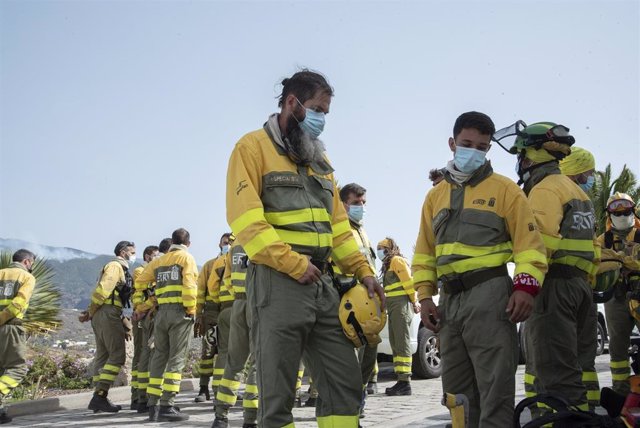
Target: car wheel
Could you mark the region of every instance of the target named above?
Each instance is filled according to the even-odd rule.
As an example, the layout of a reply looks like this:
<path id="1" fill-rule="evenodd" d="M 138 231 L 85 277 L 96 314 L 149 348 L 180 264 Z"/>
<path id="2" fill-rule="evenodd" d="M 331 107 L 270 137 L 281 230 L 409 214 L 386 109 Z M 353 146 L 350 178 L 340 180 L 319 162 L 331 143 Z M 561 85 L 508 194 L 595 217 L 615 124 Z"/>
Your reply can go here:
<path id="1" fill-rule="evenodd" d="M 416 353 L 413 357 L 412 370 L 417 377 L 424 378 L 436 378 L 441 376 L 442 369 L 440 352 L 437 345 L 437 336 L 430 330 L 425 327 L 421 327 L 418 333 L 418 349 Z"/>
<path id="2" fill-rule="evenodd" d="M 597 324 L 597 344 L 596 355 L 598 356 L 603 354 L 604 353 L 605 343 L 605 334 L 604 329 L 601 323 L 599 321 Z"/>

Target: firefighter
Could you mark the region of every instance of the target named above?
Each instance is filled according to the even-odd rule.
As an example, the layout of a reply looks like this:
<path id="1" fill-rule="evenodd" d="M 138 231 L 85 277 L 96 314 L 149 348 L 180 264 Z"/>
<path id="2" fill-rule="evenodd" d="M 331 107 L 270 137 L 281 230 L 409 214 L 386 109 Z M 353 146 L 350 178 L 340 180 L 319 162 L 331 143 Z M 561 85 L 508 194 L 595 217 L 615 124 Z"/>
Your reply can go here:
<path id="1" fill-rule="evenodd" d="M 617 192 L 608 199 L 606 208 L 607 216 L 606 232 L 598 237 L 598 242 L 603 250 L 602 258 L 605 259 L 605 251 L 610 250 L 614 251 L 621 262 L 618 267 L 620 271 L 618 278 L 614 285 L 614 293 L 613 298 L 604 304 L 609 340 L 610 367 L 612 375 L 613 390 L 626 396 L 630 390 L 629 378 L 630 374 L 629 357 L 630 336 L 634 326 L 640 327 L 640 323 L 629 313 L 630 300 L 637 300 L 639 284 L 633 280 L 640 270 L 640 263 L 631 256 L 637 253 L 640 246 L 640 224 L 635 215 L 636 202 L 627 194 Z"/>
<path id="2" fill-rule="evenodd" d="M 566 175 L 584 191 L 588 196 L 595 182 L 595 160 L 593 154 L 584 148 L 573 146 L 569 155 L 560 160 L 559 165 L 562 174 Z M 596 347 L 591 347 L 588 353 L 578 354 L 578 359 L 582 372 L 582 380 L 587 390 L 587 399 L 590 410 L 594 411 L 596 407 L 600 404 L 600 388 L 595 365 L 596 351 Z M 591 310 L 597 322 L 597 303 L 592 300 Z"/>
<path id="3" fill-rule="evenodd" d="M 512 425 L 515 394 L 515 378 L 518 356 L 516 324 L 529 316 L 547 268 L 543 241 L 535 226 L 535 220 L 525 195 L 511 180 L 494 172 L 486 157 L 495 128 L 491 119 L 483 113 L 467 112 L 457 118 L 448 144 L 455 158 L 446 165 L 445 180 L 430 190 L 423 205 L 420 227 L 412 265 L 414 285 L 421 305 L 421 318 L 427 328 L 439 334 L 443 368 L 442 378 L 443 388 L 446 393 L 467 395 L 469 402 L 469 420 L 472 427 L 504 427 Z M 443 284 L 438 309 L 432 297 L 437 294 L 439 280 Z M 515 275 L 512 281 L 505 264 L 515 261 Z"/>
<path id="4" fill-rule="evenodd" d="M 155 350 L 150 362 L 148 394 L 149 421 L 181 421 L 188 420 L 188 416 L 174 407 L 175 395 L 179 392 L 183 369 L 190 342 L 196 309 L 197 287 L 196 283 L 198 274 L 196 263 L 192 255 L 187 252 L 190 242 L 190 233 L 185 229 L 181 228 L 174 231 L 171 238 L 173 243 L 166 254 L 150 262 L 137 279 L 136 289 L 142 289 L 155 280 L 155 300 L 159 306 L 154 321 L 154 342 Z M 135 312 L 143 312 L 150 309 L 148 305 L 140 305 Z"/>
<path id="5" fill-rule="evenodd" d="M 21 324 L 35 286 L 36 280 L 32 273 L 36 257 L 34 253 L 25 249 L 20 249 L 13 254 L 10 266 L 0 271 L 0 349 L 3 349 L 0 353 L 0 424 L 8 423 L 12 421 L 3 405 L 3 399 L 15 388 L 19 385 L 29 370 L 26 363 L 26 333 Z"/>
<path id="6" fill-rule="evenodd" d="M 224 233 L 219 240 L 219 255 L 205 263 L 202 268 L 198 280 L 198 294 L 196 312 L 196 321 L 194 327 L 194 337 L 202 337 L 202 352 L 199 365 L 200 381 L 200 389 L 198 394 L 195 399 L 195 402 L 204 402 L 211 399 L 209 389 L 209 383 L 213 373 L 214 365 L 214 358 L 217 351 L 217 345 L 212 344 L 210 338 L 207 332 L 216 326 L 220 310 L 219 305 L 219 296 L 217 290 L 215 296 L 208 292 L 207 282 L 214 276 L 220 279 L 223 277 L 225 270 L 225 260 L 229 245 L 230 233 Z"/>
<path id="7" fill-rule="evenodd" d="M 230 269 L 230 258 L 229 251 L 230 245 L 236 238 L 230 233 L 227 238 L 227 246 L 223 248 L 222 260 L 221 275 L 211 275 L 207 282 L 207 292 L 213 296 L 219 308 L 216 331 L 217 347 L 218 354 L 213 367 L 212 388 L 214 397 L 220 385 L 224 372 L 226 363 L 230 328 L 231 310 L 234 299 L 234 295 L 232 287 L 230 283 L 224 281 L 225 272 Z"/>
<path id="8" fill-rule="evenodd" d="M 283 88 L 279 101 L 280 113 L 271 115 L 263 128 L 243 136 L 232 151 L 227 174 L 227 219 L 234 233 L 251 261 L 247 271 L 247 296 L 252 314 L 251 334 L 256 356 L 259 396 L 258 424 L 265 426 L 293 426 L 292 408 L 295 397 L 296 372 L 303 353 L 317 384 L 319 395 L 316 413 L 319 424 L 328 426 L 357 427 L 362 385 L 358 362 L 351 343 L 342 332 L 338 314 L 339 295 L 329 275 L 329 259 L 333 259 L 344 273 L 355 274 L 371 293 L 377 292 L 384 302 L 384 293 L 375 278 L 375 273 L 360 252 L 351 232 L 347 216 L 338 195 L 332 168 L 324 154 L 324 145 L 318 138 L 324 127 L 324 120 L 329 111 L 333 90 L 322 75 L 308 70 L 303 70 L 282 81 Z"/>
<path id="9" fill-rule="evenodd" d="M 238 397 L 238 392 L 245 368 L 247 373 L 245 393 L 243 399 L 243 428 L 255 428 L 257 424 L 258 392 L 256 380 L 255 361 L 250 339 L 251 313 L 247 310 L 246 287 L 246 272 L 248 264 L 248 259 L 242 247 L 236 240 L 230 248 L 228 264 L 230 268 L 225 270 L 224 283 L 232 285 L 234 296 L 230 317 L 230 329 L 226 362 L 223 376 L 217 391 L 214 409 L 215 413 L 215 419 L 212 428 L 228 428 L 228 414 L 229 408 L 235 405 Z"/>
<path id="10" fill-rule="evenodd" d="M 144 345 L 143 342 L 143 331 L 142 324 L 136 319 L 132 319 L 134 354 L 132 359 L 131 376 L 131 410 L 137 410 L 138 404 L 142 395 L 142 389 L 146 391 L 146 387 L 148 383 L 148 375 L 146 375 L 146 369 L 139 371 L 140 356 L 143 352 Z M 158 255 L 158 246 L 148 246 L 144 249 L 143 256 L 143 260 L 142 265 L 137 267 L 134 271 L 133 276 L 134 283 L 146 265 Z M 132 299 L 132 306 L 135 307 L 139 302 L 134 301 L 137 296 L 134 291 Z"/>
<path id="11" fill-rule="evenodd" d="M 567 127 L 550 122 L 541 122 L 517 128 L 515 141 L 510 151 L 517 156 L 517 171 L 533 210 L 537 226 L 544 240 L 549 267 L 540 296 L 536 299 L 533 314 L 526 323 L 525 334 L 527 362 L 525 374 L 525 390 L 529 396 L 543 392 L 562 396 L 572 405 L 588 411 L 587 389 L 583 381 L 581 359 L 589 361 L 594 352 L 597 335 L 597 314 L 592 309 L 592 289 L 588 277 L 596 274 L 599 248 L 594 242 L 595 220 L 593 205 L 586 193 L 575 183 L 560 172 L 559 161 L 569 154 L 575 140 Z"/>
<path id="12" fill-rule="evenodd" d="M 78 319 L 82 322 L 91 321 L 96 341 L 96 351 L 94 361 L 94 377 L 95 391 L 88 407 L 92 411 L 118 412 L 122 406 L 114 405 L 107 397 L 109 391 L 126 360 L 125 340 L 131 340 L 130 321 L 122 316 L 122 307 L 130 307 L 130 299 L 132 292 L 133 280 L 128 268 L 135 263 L 136 257 L 135 243 L 128 241 L 120 241 L 115 247 L 114 252 L 116 259 L 106 264 L 101 271 L 100 277 L 91 297 L 91 303 L 86 311 L 82 312 Z"/>
<path id="13" fill-rule="evenodd" d="M 410 329 L 413 313 L 420 313 L 420 304 L 417 300 L 409 265 L 408 261 L 403 257 L 397 244 L 392 238 L 388 237 L 378 243 L 377 248 L 378 257 L 382 260 L 381 276 L 387 299 L 387 310 L 389 322 L 389 339 L 393 354 L 393 366 L 397 379 L 397 383 L 391 387 L 385 389 L 385 393 L 391 396 L 412 394 L 410 383 L 412 360 L 410 337 Z"/>

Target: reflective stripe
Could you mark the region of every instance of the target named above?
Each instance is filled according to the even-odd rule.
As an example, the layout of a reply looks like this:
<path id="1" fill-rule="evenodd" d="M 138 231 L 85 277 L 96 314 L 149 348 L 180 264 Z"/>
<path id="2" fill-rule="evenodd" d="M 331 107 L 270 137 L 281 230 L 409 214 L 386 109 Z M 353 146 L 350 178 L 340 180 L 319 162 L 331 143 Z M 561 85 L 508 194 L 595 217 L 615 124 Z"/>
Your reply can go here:
<path id="1" fill-rule="evenodd" d="M 610 367 L 613 368 L 629 368 L 629 360 L 613 361 L 614 360 L 610 361 Z"/>
<path id="2" fill-rule="evenodd" d="M 357 428 L 359 420 L 359 415 L 350 416 L 334 415 L 329 416 L 317 416 L 317 422 L 318 428 L 345 428 L 350 427 Z M 293 423 L 285 427 L 294 427 Z"/>
<path id="3" fill-rule="evenodd" d="M 597 372 L 583 372 L 582 375 L 582 381 L 585 382 L 598 382 Z"/>
<path id="4" fill-rule="evenodd" d="M 161 297 L 157 299 L 158 304 L 164 304 L 179 303 L 183 303 L 182 297 Z"/>
<path id="5" fill-rule="evenodd" d="M 444 265 L 438 265 L 438 276 L 446 275 L 456 273 L 462 273 L 478 269 L 495 267 L 500 266 L 508 262 L 511 257 L 511 253 L 505 253 L 501 254 L 492 254 L 460 260 Z"/>
<path id="6" fill-rule="evenodd" d="M 612 374 L 612 380 L 621 381 L 625 381 L 629 378 L 629 374 L 628 373 L 622 374 L 614 374 L 616 373 Z"/>
<path id="7" fill-rule="evenodd" d="M 393 359 L 394 362 L 397 362 L 410 363 L 412 362 L 412 358 L 411 356 L 407 357 L 399 356 L 394 356 Z"/>
<path id="8" fill-rule="evenodd" d="M 170 384 L 164 383 L 162 389 L 165 391 L 178 393 L 180 390 L 180 384 Z"/>
<path id="9" fill-rule="evenodd" d="M 267 221 L 269 223 L 273 225 L 280 226 L 299 223 L 316 222 L 331 222 L 331 217 L 324 208 L 304 208 L 306 209 L 278 212 L 272 212 L 264 213 L 264 217 Z M 350 230 L 349 224 L 347 220 L 347 230 Z"/>
<path id="10" fill-rule="evenodd" d="M 258 407 L 258 399 L 250 400 L 246 398 L 243 401 L 243 408 L 252 409 L 257 409 Z"/>
<path id="11" fill-rule="evenodd" d="M 228 388 L 232 390 L 236 390 L 240 388 L 241 382 L 223 378 L 221 381 L 220 385 Z"/>
<path id="12" fill-rule="evenodd" d="M 588 401 L 593 402 L 598 402 L 600 398 L 600 391 L 598 390 L 587 390 L 587 397 Z"/>
<path id="13" fill-rule="evenodd" d="M 146 390 L 147 394 L 157 396 L 161 396 L 162 394 L 162 390 L 151 386 L 148 386 Z"/>
<path id="14" fill-rule="evenodd" d="M 400 365 L 396 365 L 398 366 L 394 366 L 394 372 L 397 373 L 409 373 L 411 372 L 411 368 L 406 366 Z"/>
<path id="15" fill-rule="evenodd" d="M 10 390 L 8 386 L 1 382 L 0 383 L 0 393 L 4 394 L 2 395 L 6 395 L 8 394 Z"/>
<path id="16" fill-rule="evenodd" d="M 513 246 L 511 242 L 509 241 L 493 246 L 472 246 L 457 242 L 436 245 L 436 258 L 449 255 L 456 255 L 472 257 L 484 256 L 490 254 L 508 251 L 510 252 Z"/>
<path id="17" fill-rule="evenodd" d="M 117 375 L 114 375 L 106 373 L 101 373 L 99 376 L 99 380 L 103 380 L 114 381 Z"/>
<path id="18" fill-rule="evenodd" d="M 359 248 L 354 240 L 349 240 L 344 243 L 333 249 L 333 253 L 335 257 L 339 260 L 345 259 L 347 257 L 352 254 L 360 252 Z"/>
<path id="19" fill-rule="evenodd" d="M 276 232 L 283 242 L 290 244 L 313 247 L 332 247 L 333 238 L 332 234 L 328 233 L 305 232 L 277 229 Z M 351 241 L 356 248 L 355 242 Z"/>
<path id="20" fill-rule="evenodd" d="M 404 289 L 397 291 L 387 292 L 385 288 L 385 293 L 386 297 L 392 297 L 403 296 L 407 296 L 407 294 L 404 290 Z"/>
<path id="21" fill-rule="evenodd" d="M 218 400 L 231 405 L 232 406 L 236 404 L 237 400 L 237 399 L 236 395 L 228 394 L 218 391 L 216 395 L 216 400 Z"/>
<path id="22" fill-rule="evenodd" d="M 250 225 L 253 223 L 265 220 L 264 212 L 264 208 L 255 208 L 250 210 L 249 210 L 240 216 L 234 221 L 230 224 L 231 228 L 235 235 L 238 235 Z"/>
<path id="23" fill-rule="evenodd" d="M 103 369 L 109 370 L 116 373 L 119 373 L 122 367 L 109 364 L 105 364 L 103 367 Z"/>
<path id="24" fill-rule="evenodd" d="M 437 281 L 436 271 L 426 270 L 419 270 L 415 272 L 414 273 L 413 278 L 414 284 L 419 283 L 425 282 L 429 282 L 436 283 Z"/>
<path id="25" fill-rule="evenodd" d="M 12 378 L 7 375 L 4 375 L 0 377 L 0 382 L 2 382 L 4 383 L 11 388 L 14 388 L 18 386 L 19 382 L 16 380 Z"/>
<path id="26" fill-rule="evenodd" d="M 412 264 L 417 265 L 424 265 L 428 266 L 435 267 L 436 258 L 433 256 L 425 254 L 414 254 L 412 261 Z"/>
<path id="27" fill-rule="evenodd" d="M 393 290 L 399 288 L 403 288 L 403 283 L 401 282 L 395 282 L 397 283 L 390 284 L 384 287 L 385 292 L 386 291 L 389 290 Z"/>
<path id="28" fill-rule="evenodd" d="M 534 384 L 535 380 L 535 376 L 525 372 L 524 377 L 524 383 L 527 384 Z"/>
<path id="29" fill-rule="evenodd" d="M 245 250 L 250 259 L 263 249 L 275 242 L 279 241 L 280 237 L 274 228 L 270 228 L 254 236 L 249 242 L 244 245 Z"/>
<path id="30" fill-rule="evenodd" d="M 161 296 L 163 294 L 170 292 L 182 292 L 183 288 L 183 285 L 167 285 L 157 289 L 155 293 L 157 296 Z"/>
<path id="31" fill-rule="evenodd" d="M 224 368 L 214 368 L 213 373 L 215 375 L 223 375 L 224 373 Z"/>
<path id="32" fill-rule="evenodd" d="M 182 374 L 180 373 L 165 372 L 164 375 L 164 379 L 179 380 L 183 379 L 182 378 Z"/>
<path id="33" fill-rule="evenodd" d="M 246 272 L 232 272 L 231 275 L 231 280 L 233 281 L 235 280 L 240 281 L 245 281 L 246 279 Z"/>
<path id="34" fill-rule="evenodd" d="M 246 385 L 245 389 L 245 393 L 259 394 L 258 393 L 258 389 L 257 385 L 253 385 L 249 384 L 250 385 Z"/>
<path id="35" fill-rule="evenodd" d="M 346 220 L 339 223 L 333 224 L 332 227 L 332 233 L 334 237 L 336 237 L 342 234 L 349 232 L 351 232 L 351 228 L 350 224 L 348 220 Z"/>

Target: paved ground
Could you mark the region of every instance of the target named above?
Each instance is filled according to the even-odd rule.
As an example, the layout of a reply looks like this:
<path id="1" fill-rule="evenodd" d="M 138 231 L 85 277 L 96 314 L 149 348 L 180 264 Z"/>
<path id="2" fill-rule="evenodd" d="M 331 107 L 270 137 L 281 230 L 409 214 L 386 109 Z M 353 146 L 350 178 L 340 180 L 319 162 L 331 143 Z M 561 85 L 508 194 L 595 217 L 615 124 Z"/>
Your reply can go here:
<path id="1" fill-rule="evenodd" d="M 395 428 L 406 427 L 410 428 L 437 427 L 444 427 L 449 419 L 447 410 L 440 404 L 441 394 L 441 383 L 438 379 L 412 381 L 413 395 L 409 397 L 388 397 L 384 395 L 384 388 L 390 386 L 394 383 L 392 368 L 389 364 L 383 364 L 381 368 L 379 388 L 381 393 L 368 397 L 365 418 L 360 420 L 363 427 Z M 193 402 L 195 391 L 191 390 L 179 394 L 178 405 L 192 417 L 186 423 L 152 423 L 146 422 L 147 417 L 130 411 L 122 411 L 117 415 L 95 414 L 85 409 L 89 394 L 80 395 L 65 404 L 69 410 L 20 416 L 15 418 L 12 426 L 45 427 L 87 427 L 114 428 L 143 426 L 148 427 L 209 427 L 213 420 L 212 406 L 211 402 L 197 404 Z M 299 428 L 316 427 L 314 408 L 294 408 L 295 425 Z M 597 367 L 601 386 L 611 386 L 611 378 L 608 367 L 609 356 L 605 354 L 597 358 Z M 519 366 L 516 385 L 516 402 L 525 397 L 522 383 L 524 366 Z M 242 427 L 242 410 L 237 406 L 230 414 L 230 427 Z M 124 401 L 116 400 L 117 404 L 128 404 Z M 302 390 L 306 390 L 306 383 Z M 119 396 L 125 397 L 126 393 Z"/>

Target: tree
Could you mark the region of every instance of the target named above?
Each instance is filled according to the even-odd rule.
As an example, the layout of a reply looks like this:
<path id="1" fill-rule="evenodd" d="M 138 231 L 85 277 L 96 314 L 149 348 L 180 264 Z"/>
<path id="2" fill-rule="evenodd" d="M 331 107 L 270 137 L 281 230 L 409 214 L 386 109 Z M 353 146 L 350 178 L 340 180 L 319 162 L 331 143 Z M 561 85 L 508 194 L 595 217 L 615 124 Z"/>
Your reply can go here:
<path id="1" fill-rule="evenodd" d="M 611 164 L 608 164 L 604 171 L 596 171 L 596 181 L 590 195 L 594 205 L 597 222 L 597 234 L 599 235 L 605 231 L 607 218 L 606 213 L 606 205 L 608 198 L 616 192 L 628 193 L 637 203 L 640 196 L 640 188 L 635 175 L 625 164 L 620 174 L 616 179 L 612 181 L 612 177 Z"/>
<path id="2" fill-rule="evenodd" d="M 58 317 L 60 309 L 60 302 L 61 294 L 59 289 L 53 281 L 54 277 L 54 270 L 48 265 L 44 259 L 37 258 L 33 266 L 33 274 L 36 279 L 36 284 L 26 312 L 23 319 L 23 326 L 29 335 L 52 333 L 60 327 L 61 322 Z M 12 261 L 12 252 L 1 251 L 0 254 L 0 269 L 4 269 L 10 265 Z"/>

